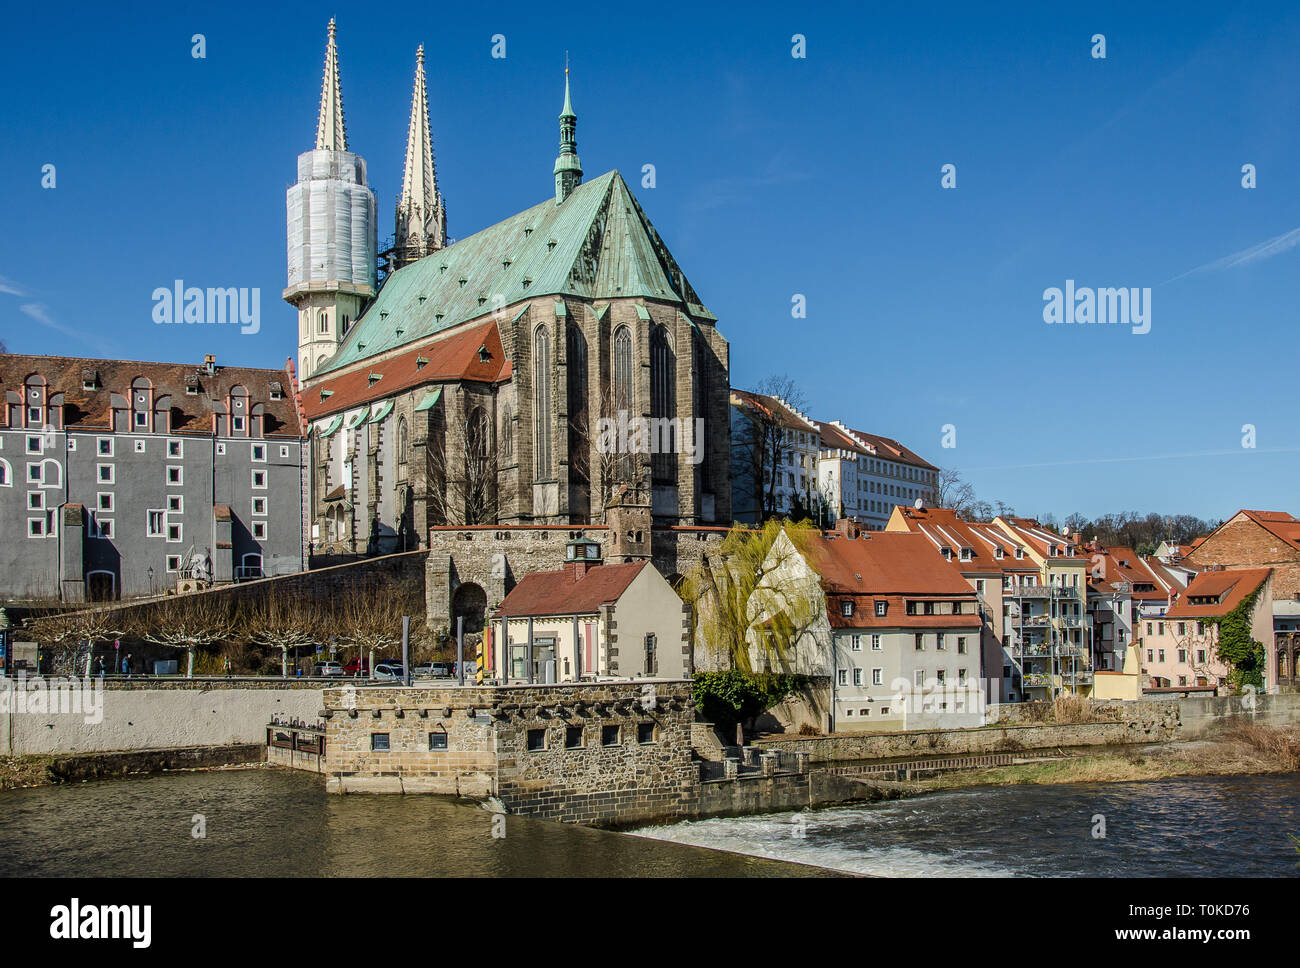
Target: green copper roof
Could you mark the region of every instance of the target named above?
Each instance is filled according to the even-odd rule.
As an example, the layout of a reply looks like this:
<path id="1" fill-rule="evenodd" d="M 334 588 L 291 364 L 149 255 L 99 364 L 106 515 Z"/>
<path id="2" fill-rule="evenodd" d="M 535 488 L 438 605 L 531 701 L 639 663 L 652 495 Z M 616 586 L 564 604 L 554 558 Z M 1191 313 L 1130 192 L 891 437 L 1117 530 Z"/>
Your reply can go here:
<path id="1" fill-rule="evenodd" d="M 585 299 L 647 298 L 676 304 L 692 318 L 713 322 L 717 319 L 704 307 L 617 170 L 578 186 L 560 206 L 552 198 L 392 273 L 362 318 L 351 329 L 337 353 L 316 372 L 324 374 L 391 349 L 430 338 L 433 334 L 469 321 L 492 318 L 495 296 L 499 307 L 545 296 L 572 296 Z"/>
<path id="2" fill-rule="evenodd" d="M 337 414 L 322 428 L 318 428 L 318 436 L 322 438 L 328 437 L 334 433 L 342 422 L 344 417 L 344 414 Z"/>
<path id="3" fill-rule="evenodd" d="M 441 395 L 442 389 L 440 386 L 429 391 L 427 391 L 420 403 L 415 408 L 415 412 L 425 411 L 431 409 L 438 401 Z"/>

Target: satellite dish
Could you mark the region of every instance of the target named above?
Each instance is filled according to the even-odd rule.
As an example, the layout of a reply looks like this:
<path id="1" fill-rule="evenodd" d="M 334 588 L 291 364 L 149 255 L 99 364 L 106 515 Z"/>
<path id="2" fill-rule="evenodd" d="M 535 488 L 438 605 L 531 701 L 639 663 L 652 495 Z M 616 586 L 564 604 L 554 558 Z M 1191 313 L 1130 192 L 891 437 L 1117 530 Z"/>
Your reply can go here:
<path id="1" fill-rule="evenodd" d="M 1060 529 L 1060 534 L 1063 536 L 1069 536 L 1070 532 L 1068 526 L 1062 525 Z"/>
<path id="2" fill-rule="evenodd" d="M 923 509 L 923 500 L 919 497 L 915 500 L 914 505 L 915 509 L 919 510 Z"/>

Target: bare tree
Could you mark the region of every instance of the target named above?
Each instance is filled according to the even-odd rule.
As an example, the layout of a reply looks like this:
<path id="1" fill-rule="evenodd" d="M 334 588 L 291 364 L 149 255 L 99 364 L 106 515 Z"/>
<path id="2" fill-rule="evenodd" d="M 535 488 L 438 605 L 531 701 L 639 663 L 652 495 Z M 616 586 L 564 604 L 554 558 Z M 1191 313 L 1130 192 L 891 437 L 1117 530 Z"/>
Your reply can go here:
<path id="1" fill-rule="evenodd" d="M 84 673 L 88 678 L 92 673 L 93 649 L 96 642 L 117 638 L 123 634 L 124 616 L 119 608 L 73 611 L 49 611 L 27 620 L 26 626 L 37 640 L 54 646 L 56 651 L 56 665 L 72 665 L 71 672 L 82 671 L 80 660 L 84 654 Z"/>
<path id="2" fill-rule="evenodd" d="M 359 660 L 368 661 L 370 653 L 390 651 L 401 644 L 401 621 L 403 616 L 418 614 L 415 602 L 390 585 L 369 586 L 354 584 L 345 589 L 341 595 L 336 596 L 331 618 L 336 625 L 338 639 L 346 648 L 356 648 Z"/>
<path id="3" fill-rule="evenodd" d="M 804 402 L 803 393 L 789 376 L 770 376 L 761 380 L 754 391 L 733 397 L 739 419 L 734 431 L 732 444 L 733 480 L 742 486 L 752 487 L 756 515 L 759 521 L 764 521 L 778 514 L 777 491 L 783 470 L 789 463 L 794 447 L 788 425 L 790 418 L 785 408 L 802 409 Z"/>
<path id="4" fill-rule="evenodd" d="M 447 524 L 475 525 L 496 523 L 498 515 L 497 454 L 492 425 L 483 406 L 471 404 L 463 417 L 452 421 L 430 441 L 426 451 L 428 478 L 428 507 L 432 519 Z"/>
<path id="5" fill-rule="evenodd" d="M 288 651 L 314 645 L 323 637 L 326 624 L 323 610 L 314 599 L 306 597 L 290 597 L 277 588 L 268 588 L 266 592 L 246 606 L 240 617 L 244 632 L 250 642 L 260 645 L 281 649 L 281 677 L 288 677 Z"/>
<path id="6" fill-rule="evenodd" d="M 127 632 L 149 642 L 167 647 L 185 650 L 187 657 L 187 678 L 193 678 L 196 652 L 232 637 L 237 631 L 233 604 L 225 595 L 197 592 L 171 596 L 135 610 L 128 624 Z"/>

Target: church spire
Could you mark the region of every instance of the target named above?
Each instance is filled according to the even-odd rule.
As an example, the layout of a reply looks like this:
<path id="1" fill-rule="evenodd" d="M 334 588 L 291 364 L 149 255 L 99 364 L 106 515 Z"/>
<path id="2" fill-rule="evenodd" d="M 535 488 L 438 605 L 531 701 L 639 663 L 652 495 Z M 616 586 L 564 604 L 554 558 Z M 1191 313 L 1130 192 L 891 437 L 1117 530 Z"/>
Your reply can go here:
<path id="1" fill-rule="evenodd" d="M 560 116 L 560 151 L 555 163 L 554 169 L 557 205 L 561 204 L 581 183 L 583 174 L 577 153 L 576 138 L 576 115 L 573 110 L 570 95 L 569 72 L 566 55 L 564 102 Z"/>
<path id="2" fill-rule="evenodd" d="M 331 18 L 328 28 L 328 38 L 315 149 L 347 151 L 347 144 L 339 72 L 335 20 Z"/>
<path id="3" fill-rule="evenodd" d="M 443 200 L 437 188 L 428 106 L 423 45 L 418 48 L 414 88 L 410 116 L 402 191 L 397 205 L 395 239 L 395 263 L 398 268 L 444 247 L 446 243 L 446 224 Z"/>

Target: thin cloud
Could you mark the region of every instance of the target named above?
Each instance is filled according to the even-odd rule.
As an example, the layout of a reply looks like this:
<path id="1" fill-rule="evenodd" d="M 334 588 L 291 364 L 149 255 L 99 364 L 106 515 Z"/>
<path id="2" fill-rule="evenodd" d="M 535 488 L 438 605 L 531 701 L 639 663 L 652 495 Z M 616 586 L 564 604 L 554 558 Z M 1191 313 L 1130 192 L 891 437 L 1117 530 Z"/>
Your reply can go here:
<path id="1" fill-rule="evenodd" d="M 1251 264 L 1268 259 L 1300 245 L 1300 227 L 1248 248 L 1195 268 L 1169 279 L 1166 283 L 1175 281 L 1197 273 L 1219 271 Z"/>
<path id="2" fill-rule="evenodd" d="M 93 347 L 106 356 L 112 356 L 112 350 L 107 344 L 78 330 L 60 323 L 51 316 L 47 305 L 35 303 L 27 303 L 18 307 L 22 313 L 40 324 L 61 334 L 85 343 Z"/>
<path id="3" fill-rule="evenodd" d="M 1044 462 L 967 468 L 967 472 L 1013 470 L 1118 463 L 1142 463 L 1156 461 L 1263 453 L 1293 453 L 1300 452 L 1300 447 L 1282 447 L 1280 448 L 1238 448 L 1152 455 L 1080 459 Z"/>
<path id="4" fill-rule="evenodd" d="M 0 276 L 0 294 L 7 294 L 21 297 L 26 294 L 16 283 L 4 276 Z"/>

